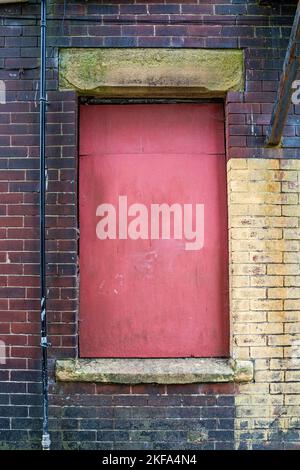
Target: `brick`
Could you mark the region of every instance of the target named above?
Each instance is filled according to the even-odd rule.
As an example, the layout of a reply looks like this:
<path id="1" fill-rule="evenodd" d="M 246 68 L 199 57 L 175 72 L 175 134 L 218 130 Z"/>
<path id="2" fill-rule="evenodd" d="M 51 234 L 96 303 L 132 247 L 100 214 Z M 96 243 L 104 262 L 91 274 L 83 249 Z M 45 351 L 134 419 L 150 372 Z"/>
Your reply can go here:
<path id="1" fill-rule="evenodd" d="M 296 383 L 290 382 L 292 383 L 279 383 L 271 384 L 270 387 L 270 392 L 276 394 L 280 393 L 289 394 L 300 394 L 300 383 Z M 300 410 L 295 407 L 294 406 L 292 411 L 291 408 L 289 411 L 292 417 L 293 416 L 298 415 L 299 411 Z"/>
<path id="2" fill-rule="evenodd" d="M 253 252 L 249 253 L 250 262 L 261 264 L 259 263 L 267 263 L 265 264 L 274 263 L 281 263 L 283 257 L 282 253 L 274 252 L 266 252 L 262 253 L 256 252 Z"/>
<path id="3" fill-rule="evenodd" d="M 264 204 L 266 205 L 258 204 L 259 205 L 253 204 L 251 207 L 251 214 L 257 216 L 264 216 L 268 215 L 279 216 L 281 215 L 282 209 L 280 206 L 272 205 Z"/>
<path id="4" fill-rule="evenodd" d="M 295 275 L 300 274 L 300 267 L 296 264 L 271 264 L 267 266 L 267 274 L 270 275 Z"/>
<path id="5" fill-rule="evenodd" d="M 233 2 L 174 2 L 90 4 L 79 2 L 69 5 L 63 29 L 49 25 L 48 90 L 47 130 L 49 139 L 47 158 L 50 191 L 47 197 L 49 220 L 49 256 L 47 285 L 49 289 L 49 329 L 51 333 L 50 374 L 56 357 L 75 357 L 77 340 L 75 330 L 77 322 L 76 259 L 77 246 L 76 219 L 75 169 L 77 120 L 77 99 L 74 92 L 57 91 L 57 56 L 54 50 L 72 45 L 76 47 L 245 47 L 245 93 L 228 92 L 226 107 L 228 156 L 234 156 L 228 162 L 229 197 L 232 202 L 229 209 L 231 281 L 232 345 L 233 356 L 240 359 L 255 359 L 256 382 L 247 384 L 215 384 L 125 386 L 98 384 L 56 384 L 50 389 L 52 438 L 54 445 L 61 448 L 63 438 L 68 448 L 97 449 L 140 449 L 201 448 L 220 449 L 256 447 L 266 448 L 292 445 L 300 435 L 287 429 L 296 425 L 300 415 L 299 398 L 299 295 L 299 175 L 298 148 L 264 149 L 264 135 L 269 122 L 294 13 L 294 5 L 273 6 L 272 27 L 266 26 L 270 20 L 269 6 L 241 0 Z M 34 215 L 38 204 L 38 111 L 35 86 L 38 80 L 38 24 L 26 18 L 17 21 L 5 19 L 0 27 L 1 77 L 6 80 L 9 102 L 1 107 L 0 190 L 5 192 L 1 196 L 0 217 L 0 257 L 2 294 L 11 298 L 0 298 L 1 316 L 0 333 L 12 342 L 8 364 L 0 377 L 4 384 L 0 398 L 3 417 L 0 418 L 1 440 L 14 446 L 35 448 L 40 438 L 40 377 L 39 317 L 38 220 Z M 299 108 L 290 109 L 283 141 L 288 145 L 299 145 Z M 89 21 L 70 25 L 67 19 L 68 15 L 100 19 L 94 24 Z M 31 16 L 38 14 L 38 5 L 23 5 Z M 205 442 L 194 442 L 202 428 L 207 433 Z M 65 14 L 63 5 L 53 4 L 56 15 Z M 12 5 L 9 12 L 21 16 L 21 6 Z M 276 427 L 282 431 L 279 439 Z"/>
<path id="6" fill-rule="evenodd" d="M 279 287 L 283 286 L 283 276 L 257 276 L 251 278 L 251 286 L 255 287 L 260 286 L 264 286 L 268 287 L 273 286 Z"/>
<path id="7" fill-rule="evenodd" d="M 283 333 L 283 326 L 279 324 L 265 323 L 261 322 L 256 324 L 254 323 L 247 324 L 245 323 L 241 324 L 234 327 L 235 334 L 248 335 L 264 335 L 272 333 L 274 334 L 278 334 Z"/>
<path id="8" fill-rule="evenodd" d="M 233 264 L 231 271 L 233 275 L 252 275 L 254 276 L 265 275 L 267 267 L 265 265 L 261 264 L 254 264 L 256 265 L 250 264 L 235 264 L 234 266 Z"/>
<path id="9" fill-rule="evenodd" d="M 293 182 L 282 182 L 282 192 L 289 192 L 294 193 L 292 192 L 298 193 L 300 188 L 299 185 L 299 183 L 295 181 L 291 181 Z"/>
<path id="10" fill-rule="evenodd" d="M 152 14 L 176 14 L 180 13 L 180 5 L 176 4 L 150 4 L 149 7 L 149 13 Z"/>
<path id="11" fill-rule="evenodd" d="M 232 204 L 236 203 L 241 204 L 239 203 L 258 204 L 297 204 L 298 200 L 298 196 L 295 194 L 282 194 L 262 193 L 256 194 L 252 192 L 251 194 L 241 193 L 230 193 L 230 200 Z"/>
<path id="12" fill-rule="evenodd" d="M 261 217 L 247 216 L 231 216 L 230 219 L 230 225 L 232 228 L 237 227 L 265 227 L 268 225 L 265 219 L 266 218 Z"/>
<path id="13" fill-rule="evenodd" d="M 300 298 L 300 288 L 292 287 L 288 288 L 268 288 L 268 297 L 271 298 L 284 298 L 295 299 Z"/>
<path id="14" fill-rule="evenodd" d="M 285 300 L 284 303 L 284 308 L 287 310 L 297 310 L 297 312 L 300 308 L 300 299 L 293 299 L 291 300 Z"/>
<path id="15" fill-rule="evenodd" d="M 240 264 L 238 263 L 244 264 L 248 264 L 250 261 L 249 257 L 249 253 L 245 252 L 232 252 L 231 255 L 231 260 L 233 264 Z"/>
<path id="16" fill-rule="evenodd" d="M 25 294 L 25 289 L 21 288 L 11 287 L 1 287 L 0 290 L 0 297 L 6 298 L 8 297 L 19 298 L 23 298 Z"/>
<path id="17" fill-rule="evenodd" d="M 236 331 L 237 326 L 238 328 L 238 323 L 252 323 L 252 322 L 256 323 L 260 322 L 264 322 L 267 320 L 267 316 L 266 312 L 261 312 L 253 311 L 249 312 L 247 311 L 245 312 L 233 313 L 233 320 L 235 321 L 235 325 L 234 330 Z"/>
<path id="18" fill-rule="evenodd" d="M 184 14 L 197 14 L 195 15 L 201 14 L 199 15 L 206 14 L 212 14 L 213 12 L 213 5 L 208 4 L 208 2 L 205 4 L 185 4 L 183 3 L 181 7 L 183 15 Z"/>
<path id="19" fill-rule="evenodd" d="M 265 299 L 266 297 L 266 289 L 262 288 L 236 288 L 232 294 L 233 298 L 240 299 Z"/>
<path id="20" fill-rule="evenodd" d="M 246 6 L 244 5 L 240 5 L 237 4 L 233 5 L 216 5 L 215 8 L 215 13 L 218 15 L 241 15 L 246 13 Z"/>
<path id="21" fill-rule="evenodd" d="M 269 358 L 273 357 L 274 358 L 278 358 L 283 357 L 283 348 L 281 347 L 251 347 L 251 357 L 265 358 Z"/>
<path id="22" fill-rule="evenodd" d="M 254 310 L 282 310 L 283 306 L 283 301 L 281 300 L 251 300 L 251 309 Z"/>
<path id="23" fill-rule="evenodd" d="M 264 336 L 254 335 L 238 335 L 233 337 L 234 342 L 236 345 L 241 347 L 246 346 L 257 346 L 255 347 L 263 346 L 267 346 L 267 340 Z"/>
<path id="24" fill-rule="evenodd" d="M 282 215 L 287 216 L 291 216 L 300 217 L 300 206 L 298 205 L 292 205 L 290 206 L 284 206 L 282 209 Z"/>
<path id="25" fill-rule="evenodd" d="M 300 322 L 296 322 L 298 323 L 285 324 L 285 332 L 288 333 L 294 334 L 295 333 L 300 333 Z"/>
<path id="26" fill-rule="evenodd" d="M 248 311 L 250 302 L 249 300 L 240 300 L 242 299 L 236 300 L 232 299 L 231 306 L 233 312 L 240 311 Z"/>
<path id="27" fill-rule="evenodd" d="M 291 229 L 287 228 L 289 229 L 284 229 L 284 238 L 288 240 L 288 239 L 295 240 L 300 239 L 300 229 L 296 230 L 297 229 Z"/>
<path id="28" fill-rule="evenodd" d="M 267 225 L 274 227 L 298 227 L 299 223 L 299 221 L 297 217 L 271 217 L 273 218 L 268 218 L 266 221 Z M 284 231 L 284 235 L 285 237 L 285 233 Z"/>
<path id="29" fill-rule="evenodd" d="M 290 264 L 291 263 L 300 263 L 300 253 L 284 253 L 284 263 Z"/>
<path id="30" fill-rule="evenodd" d="M 300 170 L 300 162 L 296 160 L 289 160 L 285 161 L 281 161 L 280 164 L 280 168 L 284 170 Z"/>
<path id="31" fill-rule="evenodd" d="M 270 240 L 274 239 L 278 240 L 282 238 L 282 229 L 270 228 L 268 229 L 264 228 L 260 229 L 248 228 L 240 228 L 236 229 L 232 228 L 231 231 L 231 236 L 233 240 L 238 239 L 236 240 L 241 240 L 245 239 L 246 240 L 250 239 L 263 240 Z"/>
<path id="32" fill-rule="evenodd" d="M 249 287 L 250 285 L 250 278 L 247 276 L 232 276 L 231 279 L 231 284 L 232 288 L 237 287 Z"/>
<path id="33" fill-rule="evenodd" d="M 268 345 L 273 346 L 288 346 L 291 342 L 291 337 L 288 335 L 273 335 L 275 336 L 270 335 L 269 337 L 268 335 Z"/>

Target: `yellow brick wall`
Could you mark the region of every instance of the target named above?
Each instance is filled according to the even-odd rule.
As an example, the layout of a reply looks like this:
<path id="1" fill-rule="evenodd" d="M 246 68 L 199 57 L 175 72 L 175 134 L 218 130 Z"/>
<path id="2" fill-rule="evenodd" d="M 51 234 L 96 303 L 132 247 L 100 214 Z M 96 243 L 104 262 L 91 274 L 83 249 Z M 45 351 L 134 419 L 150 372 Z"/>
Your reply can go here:
<path id="1" fill-rule="evenodd" d="M 252 359 L 255 365 L 255 383 L 239 385 L 239 392 L 236 396 L 236 408 L 235 437 L 238 449 L 244 441 L 243 447 L 256 448 L 264 441 L 272 441 L 275 448 L 277 442 L 287 441 L 291 446 L 299 444 L 300 438 L 300 206 L 299 202 L 300 190 L 300 160 L 246 159 L 231 159 L 228 163 L 229 238 L 230 260 L 231 344 L 231 355 L 237 359 Z"/>

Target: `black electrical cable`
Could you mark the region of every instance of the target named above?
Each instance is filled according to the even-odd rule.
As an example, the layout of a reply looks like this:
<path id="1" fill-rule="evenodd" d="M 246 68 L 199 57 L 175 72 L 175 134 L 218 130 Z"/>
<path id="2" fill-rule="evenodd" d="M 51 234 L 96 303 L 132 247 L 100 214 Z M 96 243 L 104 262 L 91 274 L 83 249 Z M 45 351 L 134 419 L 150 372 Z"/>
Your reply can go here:
<path id="1" fill-rule="evenodd" d="M 40 100 L 39 144 L 40 156 L 40 280 L 41 334 L 42 362 L 42 398 L 43 402 L 42 445 L 42 450 L 49 450 L 51 442 L 50 439 L 48 421 L 48 365 L 47 350 L 48 346 L 47 333 L 46 298 L 46 262 L 45 255 L 46 251 L 45 214 L 46 177 L 45 151 L 46 147 L 45 143 L 46 135 L 46 0 L 41 0 L 40 36 Z"/>

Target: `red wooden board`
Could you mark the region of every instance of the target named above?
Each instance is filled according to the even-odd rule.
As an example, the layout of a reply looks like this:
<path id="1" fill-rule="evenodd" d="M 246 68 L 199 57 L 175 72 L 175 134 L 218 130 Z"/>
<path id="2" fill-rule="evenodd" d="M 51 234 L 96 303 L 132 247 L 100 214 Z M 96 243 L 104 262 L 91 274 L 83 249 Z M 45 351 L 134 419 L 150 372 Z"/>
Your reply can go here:
<path id="1" fill-rule="evenodd" d="M 222 104 L 201 104 L 95 105 L 80 107 L 80 159 L 79 182 L 80 234 L 80 357 L 193 357 L 228 356 L 229 351 L 227 214 L 226 171 L 224 149 L 224 121 Z M 199 249 L 187 249 L 187 239 L 184 235 L 184 223 L 182 239 L 175 239 L 172 227 L 169 239 L 151 239 L 151 209 L 154 204 L 166 204 L 170 206 L 175 203 L 180 206 L 183 214 L 187 203 L 192 208 L 194 229 L 196 222 L 196 204 L 204 206 L 203 247 Z M 129 238 L 126 226 L 136 219 L 134 215 L 124 217 L 119 225 L 119 196 L 126 197 L 128 209 L 132 204 L 142 204 L 148 211 L 149 230 L 142 240 Z M 111 204 L 116 214 L 115 239 L 99 239 L 99 224 L 108 213 L 100 210 L 103 203 Z"/>

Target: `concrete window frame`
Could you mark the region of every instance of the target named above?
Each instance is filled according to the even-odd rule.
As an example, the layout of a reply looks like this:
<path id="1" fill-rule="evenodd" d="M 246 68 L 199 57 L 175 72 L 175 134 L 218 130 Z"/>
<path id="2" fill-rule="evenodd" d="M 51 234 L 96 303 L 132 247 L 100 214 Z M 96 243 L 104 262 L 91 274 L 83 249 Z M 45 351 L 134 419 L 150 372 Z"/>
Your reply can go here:
<path id="1" fill-rule="evenodd" d="M 74 90 L 78 96 L 102 99 L 205 99 L 217 98 L 225 101 L 228 92 L 242 92 L 244 88 L 244 54 L 242 50 L 234 49 L 175 49 L 153 48 L 64 48 L 59 50 L 59 82 L 60 90 Z M 254 363 L 248 360 L 235 360 L 234 347 L 231 340 L 230 359 L 211 358 L 141 359 L 123 358 L 83 359 L 79 358 L 56 361 L 56 377 L 57 381 L 115 383 L 133 384 L 144 383 L 175 384 L 225 382 L 252 382 L 254 375 Z M 230 327 L 233 320 L 230 314 Z"/>

